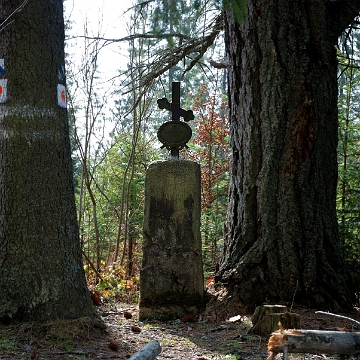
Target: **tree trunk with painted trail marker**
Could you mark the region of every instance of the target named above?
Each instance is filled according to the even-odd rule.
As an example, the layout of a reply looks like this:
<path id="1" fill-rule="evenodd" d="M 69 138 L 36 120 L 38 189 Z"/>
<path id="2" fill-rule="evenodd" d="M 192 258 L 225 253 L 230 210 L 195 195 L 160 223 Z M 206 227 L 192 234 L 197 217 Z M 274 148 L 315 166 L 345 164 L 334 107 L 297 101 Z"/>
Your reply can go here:
<path id="1" fill-rule="evenodd" d="M 45 320 L 60 318 L 75 318 L 92 313 L 92 307 L 83 269 L 75 204 L 65 87 L 63 0 L 53 0 L 21 1 L 0 0 L 0 18 L 2 22 L 0 36 L 0 53 L 1 59 L 0 83 L 2 87 L 0 98 L 0 285 L 2 291 L 0 299 L 0 321 Z"/>

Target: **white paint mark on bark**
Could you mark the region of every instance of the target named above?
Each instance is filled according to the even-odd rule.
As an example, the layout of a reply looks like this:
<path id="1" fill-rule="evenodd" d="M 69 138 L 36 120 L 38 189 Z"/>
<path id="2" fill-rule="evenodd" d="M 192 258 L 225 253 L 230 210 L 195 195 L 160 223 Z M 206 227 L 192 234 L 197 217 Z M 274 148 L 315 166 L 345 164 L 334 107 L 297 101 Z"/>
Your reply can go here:
<path id="1" fill-rule="evenodd" d="M 58 133 L 52 133 L 49 131 L 15 131 L 11 129 L 0 129 L 0 140 L 5 140 L 14 137 L 15 135 L 22 138 L 29 145 L 40 140 L 42 141 L 46 139 L 49 141 L 61 141 L 62 136 Z"/>
<path id="2" fill-rule="evenodd" d="M 25 123 L 29 119 L 39 118 L 42 119 L 56 120 L 59 119 L 59 114 L 56 110 L 48 108 L 38 108 L 27 105 L 23 105 L 13 106 L 2 105 L 0 108 L 0 139 L 7 139 L 16 135 L 24 138 L 25 141 L 31 142 L 47 138 L 54 140 L 54 136 L 55 137 L 61 136 L 59 134 L 55 134 L 51 131 L 46 129 L 44 130 L 38 130 L 34 129 L 32 130 L 26 129 L 15 132 L 10 123 L 6 126 L 2 126 L 4 120 L 8 117 L 17 116 L 21 118 Z"/>
<path id="3" fill-rule="evenodd" d="M 38 117 L 42 118 L 46 117 L 51 118 L 56 118 L 60 115 L 53 109 L 47 108 L 39 108 L 28 105 L 21 105 L 5 106 L 5 105 L 0 107 L 0 123 L 8 116 L 20 116 L 25 119 L 28 118 L 33 118 Z"/>

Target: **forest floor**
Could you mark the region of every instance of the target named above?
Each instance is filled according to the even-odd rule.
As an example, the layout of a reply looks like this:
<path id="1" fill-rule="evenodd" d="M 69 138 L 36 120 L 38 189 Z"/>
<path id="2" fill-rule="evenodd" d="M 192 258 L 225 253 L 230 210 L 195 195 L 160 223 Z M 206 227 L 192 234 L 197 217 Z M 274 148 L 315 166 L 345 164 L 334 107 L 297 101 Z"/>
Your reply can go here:
<path id="1" fill-rule="evenodd" d="M 103 306 L 97 307 L 99 322 L 87 319 L 71 320 L 62 320 L 46 323 L 25 323 L 14 325 L 0 325 L 0 359 L 23 360 L 33 359 L 40 360 L 60 360 L 69 359 L 76 360 L 95 359 L 99 360 L 118 359 L 127 359 L 150 341 L 156 340 L 160 343 L 162 351 L 156 358 L 160 360 L 167 359 L 201 360 L 220 359 L 234 360 L 239 359 L 266 360 L 268 356 L 267 347 L 268 338 L 248 334 L 251 325 L 251 314 L 241 315 L 239 321 L 235 322 L 226 321 L 212 322 L 198 320 L 194 322 L 184 322 L 179 319 L 167 322 L 153 321 L 138 322 L 138 306 L 113 301 Z M 316 314 L 314 309 L 295 306 L 292 311 L 300 315 L 301 328 L 306 329 L 333 330 L 346 327 L 348 331 L 360 331 L 360 326 L 347 320 L 325 314 Z M 338 359 L 334 356 L 302 354 L 290 354 L 288 359 Z M 355 312 L 341 315 L 360 321 L 360 314 Z M 278 354 L 275 359 L 281 359 L 282 355 Z"/>

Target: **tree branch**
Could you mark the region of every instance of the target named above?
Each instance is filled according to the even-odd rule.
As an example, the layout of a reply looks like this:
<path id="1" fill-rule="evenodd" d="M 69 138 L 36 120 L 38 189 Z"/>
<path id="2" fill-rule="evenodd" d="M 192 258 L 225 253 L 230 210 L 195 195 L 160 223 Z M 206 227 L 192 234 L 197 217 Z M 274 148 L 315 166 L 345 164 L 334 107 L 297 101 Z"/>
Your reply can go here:
<path id="1" fill-rule="evenodd" d="M 139 87 L 147 88 L 152 81 L 160 76 L 187 57 L 189 55 L 193 53 L 198 53 L 186 69 L 183 74 L 189 71 L 198 62 L 209 47 L 213 44 L 215 39 L 223 28 L 223 16 L 221 15 L 216 18 L 214 26 L 212 30 L 209 34 L 202 38 L 194 39 L 176 47 L 168 50 L 163 53 L 158 58 L 154 59 L 152 68 L 146 76 L 141 81 Z M 131 89 L 127 92 L 133 91 Z"/>
<path id="2" fill-rule="evenodd" d="M 122 38 L 116 39 L 112 38 L 96 37 L 98 36 L 93 37 L 82 35 L 67 38 L 66 40 L 71 40 L 79 38 L 84 38 L 88 40 L 92 40 L 103 41 L 108 44 L 121 42 L 130 41 L 138 39 L 166 39 L 175 37 L 180 39 L 181 40 L 193 40 L 193 38 L 187 35 L 179 33 L 147 33 L 143 34 L 136 34 L 130 35 Z"/>
<path id="3" fill-rule="evenodd" d="M 24 7 L 28 1 L 29 0 L 24 0 L 22 4 L 11 13 L 0 25 L 0 32 L 1 32 L 9 25 L 15 21 L 13 20 L 6 24 L 7 21 L 12 17 L 13 17 L 16 12 L 20 12 Z"/>
<path id="4" fill-rule="evenodd" d="M 341 318 L 352 321 L 360 325 L 360 322 L 348 317 L 344 316 L 331 313 L 322 311 L 315 311 L 315 313 L 318 313 L 332 316 L 336 317 Z"/>
<path id="5" fill-rule="evenodd" d="M 353 23 L 355 18 L 359 15 L 360 11 L 360 0 L 328 0 L 327 5 L 329 17 L 329 21 L 330 25 L 329 28 L 331 32 L 335 38 L 334 40 L 338 38 L 347 27 L 349 27 L 349 24 Z"/>

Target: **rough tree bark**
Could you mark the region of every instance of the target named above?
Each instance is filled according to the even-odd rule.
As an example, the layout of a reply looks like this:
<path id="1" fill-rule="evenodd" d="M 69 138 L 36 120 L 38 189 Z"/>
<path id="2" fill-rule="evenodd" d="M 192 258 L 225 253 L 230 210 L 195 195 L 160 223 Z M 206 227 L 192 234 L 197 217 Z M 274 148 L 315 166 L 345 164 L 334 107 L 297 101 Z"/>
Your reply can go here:
<path id="1" fill-rule="evenodd" d="M 0 300 L 0 321 L 35 320 L 46 320 L 58 318 L 73 318 L 91 313 L 92 307 L 83 271 L 75 204 L 67 112 L 64 106 L 64 94 L 59 93 L 60 104 L 58 100 L 58 84 L 64 85 L 64 29 L 62 0 L 41 0 L 24 2 L 20 0 L 0 0 L 0 23 L 7 19 L 0 28 L 1 79 L 0 110 L 0 286 L 2 290 Z"/>
<path id="2" fill-rule="evenodd" d="M 354 19 L 360 10 L 360 1 L 290 0 L 248 0 L 249 15 L 244 25 L 235 24 L 229 12 L 225 18 L 225 34 L 226 48 L 229 64 L 229 98 L 231 129 L 231 143 L 233 151 L 227 220 L 225 228 L 225 243 L 220 268 L 216 278 L 217 282 L 226 285 L 228 292 L 227 298 L 234 311 L 238 306 L 250 310 L 265 301 L 292 301 L 294 294 L 296 302 L 325 308 L 351 305 L 352 295 L 351 280 L 345 268 L 339 242 L 335 203 L 337 175 L 337 63 L 335 46 L 339 35 Z"/>

